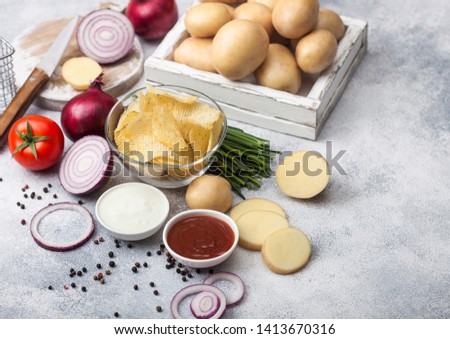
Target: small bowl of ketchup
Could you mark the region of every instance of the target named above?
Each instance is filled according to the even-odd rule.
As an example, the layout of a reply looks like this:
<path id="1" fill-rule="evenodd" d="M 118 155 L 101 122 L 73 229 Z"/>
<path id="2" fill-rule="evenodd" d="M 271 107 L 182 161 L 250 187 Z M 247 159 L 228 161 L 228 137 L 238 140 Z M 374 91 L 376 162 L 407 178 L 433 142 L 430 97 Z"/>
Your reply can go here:
<path id="1" fill-rule="evenodd" d="M 228 215 L 212 210 L 199 209 L 185 211 L 178 214 L 171 218 L 166 225 L 163 232 L 163 240 L 166 247 L 170 254 L 178 261 L 187 266 L 194 268 L 205 268 L 215 266 L 228 259 L 236 247 L 239 239 L 239 232 L 236 224 Z"/>

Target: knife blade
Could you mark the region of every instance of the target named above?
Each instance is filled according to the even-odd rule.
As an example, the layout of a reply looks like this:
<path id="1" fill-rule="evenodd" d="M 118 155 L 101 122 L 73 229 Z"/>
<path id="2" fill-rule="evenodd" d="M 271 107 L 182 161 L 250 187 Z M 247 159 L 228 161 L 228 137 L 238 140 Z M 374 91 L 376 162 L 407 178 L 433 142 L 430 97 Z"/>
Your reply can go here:
<path id="1" fill-rule="evenodd" d="M 25 114 L 25 113 L 42 87 L 49 79 L 58 65 L 63 54 L 66 48 L 69 43 L 78 21 L 78 17 L 74 17 L 64 28 L 49 48 L 47 52 L 14 97 L 9 105 L 0 117 L 0 148 L 3 144 L 7 137 L 9 129 L 16 120 Z"/>

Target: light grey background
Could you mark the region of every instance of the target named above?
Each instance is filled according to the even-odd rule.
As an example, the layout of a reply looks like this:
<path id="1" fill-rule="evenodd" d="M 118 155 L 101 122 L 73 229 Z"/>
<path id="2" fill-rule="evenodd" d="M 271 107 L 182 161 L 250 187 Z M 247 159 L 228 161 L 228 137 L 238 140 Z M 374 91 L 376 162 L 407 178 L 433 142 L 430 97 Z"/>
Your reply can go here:
<path id="1" fill-rule="evenodd" d="M 450 314 L 450 158 L 449 90 L 450 86 L 450 22 L 448 18 L 450 3 L 444 0 L 376 1 L 321 1 L 322 6 L 334 9 L 345 15 L 369 21 L 369 50 L 317 141 L 313 142 L 232 122 L 250 132 L 271 140 L 274 148 L 282 150 L 312 149 L 325 153 L 325 141 L 332 140 L 334 152 L 348 150 L 341 163 L 348 175 L 334 174 L 326 192 L 310 202 L 286 198 L 277 188 L 273 178 L 265 181 L 262 189 L 246 193 L 248 197 L 267 197 L 278 201 L 286 210 L 292 225 L 301 228 L 310 238 L 313 248 L 311 261 L 301 272 L 288 276 L 278 276 L 267 269 L 258 253 L 239 249 L 220 269 L 234 272 L 241 276 L 246 286 L 246 297 L 240 305 L 227 311 L 226 318 L 448 318 Z M 34 213 L 53 199 L 48 194 L 41 203 L 23 199 L 20 187 L 28 183 L 32 190 L 40 191 L 47 182 L 52 182 L 60 201 L 78 201 L 59 187 L 55 169 L 40 173 L 27 172 L 12 160 L 8 151 L 4 148 L 0 154 L 0 229 L 0 318 L 109 318 L 116 310 L 125 318 L 170 317 L 169 304 L 174 293 L 186 285 L 175 272 L 164 269 L 164 257 L 148 258 L 150 267 L 134 275 L 130 269 L 134 262 L 146 260 L 145 252 L 150 249 L 154 254 L 161 239 L 161 233 L 148 240 L 136 243 L 133 249 L 114 249 L 110 235 L 97 224 L 95 236 L 105 236 L 106 243 L 96 246 L 91 242 L 76 251 L 56 253 L 43 250 L 34 243 L 27 227 L 19 224 L 23 216 L 28 222 Z M 0 0 L 0 33 L 11 41 L 24 29 L 45 19 L 85 13 L 93 8 L 93 1 Z M 103 287 L 91 279 L 96 262 L 107 263 L 110 248 L 116 252 L 117 267 Z M 68 273 L 69 267 L 89 269 L 88 276 L 74 279 L 78 286 L 86 285 L 88 292 L 83 294 L 79 288 L 65 291 L 62 286 L 71 282 Z M 171 203 L 171 215 L 186 209 L 183 190 L 165 191 Z M 83 200 L 92 212 L 97 197 L 109 187 L 129 179 L 115 178 L 102 190 Z M 44 114 L 59 122 L 59 112 L 46 112 L 32 106 L 28 113 Z M 157 43 L 143 42 L 146 56 L 151 54 Z M 154 297 L 148 284 L 151 280 L 157 284 L 160 296 Z M 24 212 L 15 206 L 17 200 L 28 202 Z M 178 1 L 182 12 L 190 1 Z M 165 309 L 160 315 L 154 311 L 157 304 Z M 133 284 L 139 284 L 141 290 L 133 291 Z M 195 275 L 194 282 L 199 282 L 203 276 Z M 46 290 L 50 283 L 56 290 Z"/>

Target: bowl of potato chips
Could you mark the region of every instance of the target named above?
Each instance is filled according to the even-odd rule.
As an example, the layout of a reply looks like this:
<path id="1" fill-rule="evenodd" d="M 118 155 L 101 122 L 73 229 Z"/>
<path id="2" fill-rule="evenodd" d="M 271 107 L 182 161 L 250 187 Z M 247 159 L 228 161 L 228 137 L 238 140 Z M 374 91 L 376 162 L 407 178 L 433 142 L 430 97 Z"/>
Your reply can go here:
<path id="1" fill-rule="evenodd" d="M 175 86 L 148 86 L 133 91 L 117 102 L 108 115 L 105 126 L 106 138 L 113 152 L 131 175 L 151 185 L 162 188 L 176 188 L 186 186 L 197 177 L 203 175 L 211 165 L 214 155 L 221 145 L 225 137 L 227 128 L 227 121 L 225 115 L 215 101 L 200 92 L 187 88 Z"/>

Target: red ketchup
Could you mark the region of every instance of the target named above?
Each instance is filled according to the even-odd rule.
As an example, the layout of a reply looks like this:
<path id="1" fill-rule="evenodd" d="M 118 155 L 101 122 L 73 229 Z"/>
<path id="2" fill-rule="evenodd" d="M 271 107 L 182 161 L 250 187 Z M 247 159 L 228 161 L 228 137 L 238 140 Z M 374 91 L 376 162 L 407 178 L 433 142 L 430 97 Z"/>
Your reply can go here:
<path id="1" fill-rule="evenodd" d="M 200 260 L 214 258 L 226 253 L 233 245 L 235 238 L 232 228 L 225 222 L 217 218 L 205 215 L 189 217 L 181 220 L 174 224 L 170 229 L 167 236 L 167 241 L 170 248 L 178 254 L 186 258 Z"/>

